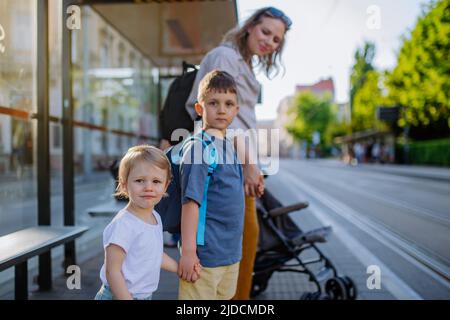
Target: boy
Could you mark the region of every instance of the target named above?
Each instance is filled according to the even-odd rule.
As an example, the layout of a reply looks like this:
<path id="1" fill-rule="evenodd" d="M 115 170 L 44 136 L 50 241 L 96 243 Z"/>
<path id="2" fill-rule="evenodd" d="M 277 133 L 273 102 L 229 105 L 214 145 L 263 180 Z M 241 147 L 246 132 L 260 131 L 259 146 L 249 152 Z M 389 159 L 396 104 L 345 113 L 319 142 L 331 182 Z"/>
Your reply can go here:
<path id="1" fill-rule="evenodd" d="M 217 151 L 217 165 L 211 174 L 208 160 L 203 155 L 207 148 L 201 141 L 192 142 L 183 153 L 180 170 L 182 210 L 181 225 L 181 256 L 178 272 L 180 277 L 179 300 L 228 300 L 232 298 L 236 290 L 242 247 L 242 236 L 244 212 L 244 195 L 242 170 L 232 144 L 226 137 L 226 131 L 239 110 L 235 80 L 227 72 L 215 70 L 205 75 L 199 85 L 198 101 L 195 105 L 196 113 L 202 117 L 203 124 L 201 136 L 203 140 L 209 141 L 209 146 Z M 207 186 L 206 217 L 203 221 L 200 208 L 204 197 L 205 184 L 209 175 Z M 199 262 L 202 266 L 199 279 L 197 271 Z"/>

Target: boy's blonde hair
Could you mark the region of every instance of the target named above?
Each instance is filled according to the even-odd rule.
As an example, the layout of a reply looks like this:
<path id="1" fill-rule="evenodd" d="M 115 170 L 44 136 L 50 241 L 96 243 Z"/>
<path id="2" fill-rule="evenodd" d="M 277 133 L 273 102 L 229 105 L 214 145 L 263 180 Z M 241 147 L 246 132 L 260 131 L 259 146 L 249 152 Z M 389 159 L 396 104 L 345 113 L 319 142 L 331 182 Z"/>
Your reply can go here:
<path id="1" fill-rule="evenodd" d="M 129 197 L 125 190 L 124 185 L 126 185 L 130 171 L 137 162 L 141 161 L 145 161 L 161 169 L 166 171 L 167 175 L 167 179 L 166 183 L 170 182 L 172 178 L 171 165 L 169 161 L 164 152 L 157 148 L 153 146 L 145 145 L 140 145 L 129 148 L 127 152 L 120 162 L 118 177 L 118 183 L 116 191 L 115 196 L 124 197 Z"/>
<path id="2" fill-rule="evenodd" d="M 222 92 L 226 93 L 229 92 L 237 95 L 237 87 L 236 83 L 234 79 L 230 74 L 225 71 L 215 69 L 205 75 L 201 81 L 200 80 L 197 99 L 201 105 L 205 100 L 206 96 L 209 92 Z"/>

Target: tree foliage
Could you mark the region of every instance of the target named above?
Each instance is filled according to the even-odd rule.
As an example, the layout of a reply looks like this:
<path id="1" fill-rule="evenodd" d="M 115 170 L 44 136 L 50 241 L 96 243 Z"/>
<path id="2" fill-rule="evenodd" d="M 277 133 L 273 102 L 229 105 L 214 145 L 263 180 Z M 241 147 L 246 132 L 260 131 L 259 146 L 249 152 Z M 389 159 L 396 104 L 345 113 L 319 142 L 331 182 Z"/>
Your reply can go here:
<path id="1" fill-rule="evenodd" d="M 352 111 L 352 129 L 355 131 L 361 131 L 373 128 L 378 128 L 382 125 L 380 123 L 376 118 L 376 109 L 383 104 L 384 99 L 382 95 L 382 92 L 380 87 L 381 77 L 380 73 L 375 70 L 367 72 L 365 81 L 359 90 L 355 93 Z"/>
<path id="2" fill-rule="evenodd" d="M 450 0 L 442 0 L 437 2 L 433 1 L 418 20 L 416 25 L 408 37 L 404 38 L 403 45 L 398 55 L 398 62 L 393 71 L 388 74 L 386 84 L 389 91 L 389 98 L 394 104 L 402 106 L 403 110 L 399 123 L 400 127 L 406 125 L 429 128 L 438 123 L 444 123 L 447 127 L 447 133 L 450 126 L 450 59 L 449 55 L 450 49 Z"/>
<path id="3" fill-rule="evenodd" d="M 376 50 L 374 44 L 370 42 L 366 42 L 363 48 L 359 48 L 356 52 L 354 57 L 355 59 L 355 64 L 353 65 L 350 80 L 350 104 L 353 109 L 354 98 L 356 94 L 361 88 L 364 84 L 367 78 L 368 73 L 374 69 L 373 65 L 372 65 Z"/>
<path id="4" fill-rule="evenodd" d="M 330 144 L 330 136 L 329 132 L 330 126 L 335 120 L 335 115 L 333 111 L 333 106 L 330 95 L 324 95 L 318 96 L 310 92 L 303 92 L 296 96 L 289 112 L 293 117 L 291 122 L 286 127 L 289 133 L 297 140 L 304 140 L 311 144 L 314 132 L 319 132 L 321 139 L 320 144 L 325 145 Z"/>

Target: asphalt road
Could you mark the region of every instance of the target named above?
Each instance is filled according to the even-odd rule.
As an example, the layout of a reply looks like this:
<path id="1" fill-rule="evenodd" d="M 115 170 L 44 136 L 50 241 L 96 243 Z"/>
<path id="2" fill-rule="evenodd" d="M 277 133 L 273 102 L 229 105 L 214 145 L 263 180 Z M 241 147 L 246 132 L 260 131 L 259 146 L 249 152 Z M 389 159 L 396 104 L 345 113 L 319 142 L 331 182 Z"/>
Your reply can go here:
<path id="1" fill-rule="evenodd" d="M 391 285 L 392 291 L 410 291 L 410 297 L 428 299 L 450 299 L 450 183 L 444 181 L 404 176 L 371 170 L 365 167 L 350 167 L 336 161 L 309 161 L 281 160 L 279 173 L 267 179 L 267 188 L 271 190 L 287 204 L 295 200 L 306 200 L 316 204 L 316 214 L 328 222 L 335 224 L 342 240 L 358 244 L 359 250 L 352 250 L 357 257 L 360 251 L 368 252 L 360 260 L 374 259 L 382 263 L 389 278 L 400 285 Z M 297 199 L 289 198 L 282 189 L 289 188 L 291 194 L 302 195 Z"/>

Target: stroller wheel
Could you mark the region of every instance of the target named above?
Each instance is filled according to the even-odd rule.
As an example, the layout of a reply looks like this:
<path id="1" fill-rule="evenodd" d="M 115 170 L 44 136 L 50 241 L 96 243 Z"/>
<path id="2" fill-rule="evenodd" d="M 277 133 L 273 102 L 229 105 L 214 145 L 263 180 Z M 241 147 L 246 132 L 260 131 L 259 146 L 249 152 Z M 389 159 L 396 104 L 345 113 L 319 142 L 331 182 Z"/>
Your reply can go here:
<path id="1" fill-rule="evenodd" d="M 300 298 L 300 300 L 330 300 L 330 298 L 327 294 L 323 294 L 319 292 L 305 292 Z"/>
<path id="2" fill-rule="evenodd" d="M 267 282 L 265 283 L 257 284 L 253 284 L 252 287 L 251 293 L 250 295 L 252 298 L 257 296 L 266 290 L 267 286 Z"/>
<path id="3" fill-rule="evenodd" d="M 357 289 L 355 284 L 351 278 L 347 276 L 341 276 L 343 277 L 338 277 L 343 280 L 345 284 L 347 295 L 347 299 L 351 300 L 355 300 L 357 296 Z"/>
<path id="4" fill-rule="evenodd" d="M 320 295 L 319 300 L 331 300 L 330 296 L 326 294 L 321 294 L 321 297 Z"/>
<path id="5" fill-rule="evenodd" d="M 300 300 L 317 300 L 315 299 L 314 298 L 314 297 L 316 293 L 308 292 L 304 293 L 300 298 Z"/>
<path id="6" fill-rule="evenodd" d="M 347 294 L 347 290 L 345 282 L 339 277 L 328 279 L 325 285 L 325 290 L 331 300 L 346 300 L 348 299 Z"/>
<path id="7" fill-rule="evenodd" d="M 268 275 L 263 273 L 262 275 L 254 275 L 253 278 L 252 287 L 250 295 L 252 298 L 257 296 L 263 292 L 267 289 L 268 281 L 270 277 L 271 274 Z"/>

